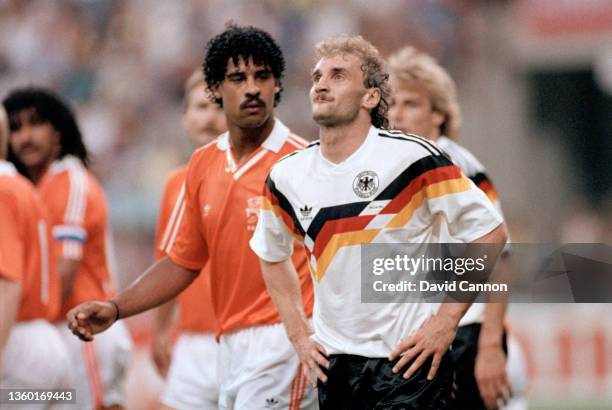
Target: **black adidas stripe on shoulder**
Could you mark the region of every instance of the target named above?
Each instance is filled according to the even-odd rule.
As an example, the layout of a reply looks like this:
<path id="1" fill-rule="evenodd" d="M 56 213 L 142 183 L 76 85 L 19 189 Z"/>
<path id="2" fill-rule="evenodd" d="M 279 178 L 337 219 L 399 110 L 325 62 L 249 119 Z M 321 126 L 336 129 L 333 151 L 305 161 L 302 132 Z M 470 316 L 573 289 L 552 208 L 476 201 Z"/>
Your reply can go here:
<path id="1" fill-rule="evenodd" d="M 299 153 L 300 152 L 315 146 L 320 145 L 320 140 L 315 140 L 317 141 L 312 142 L 307 145 L 292 152 L 286 155 L 279 159 L 276 163 L 278 163 L 286 159 Z"/>
<path id="2" fill-rule="evenodd" d="M 395 131 L 391 132 L 386 130 L 381 130 L 378 135 L 385 138 L 388 138 L 413 142 L 420 145 L 433 155 L 442 155 L 441 150 L 426 139 L 412 134 L 406 134 L 400 131 Z"/>
<path id="3" fill-rule="evenodd" d="M 310 143 L 303 148 L 303 149 L 307 149 L 315 146 L 320 145 L 320 140 L 316 140 L 311 142 Z"/>

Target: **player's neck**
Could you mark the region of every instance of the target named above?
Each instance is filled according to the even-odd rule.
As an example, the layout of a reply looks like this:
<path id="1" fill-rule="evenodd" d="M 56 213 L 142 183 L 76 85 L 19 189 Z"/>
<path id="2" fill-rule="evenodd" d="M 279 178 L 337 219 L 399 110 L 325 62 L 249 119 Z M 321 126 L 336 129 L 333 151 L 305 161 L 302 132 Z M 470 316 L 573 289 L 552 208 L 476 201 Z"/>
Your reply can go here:
<path id="1" fill-rule="evenodd" d="M 46 173 L 50 166 L 53 161 L 49 160 L 37 166 L 28 167 L 27 169 L 29 176 L 31 180 L 34 185 L 38 185 Z"/>
<path id="2" fill-rule="evenodd" d="M 426 138 L 435 143 L 438 141 L 441 136 L 441 135 L 438 129 L 437 129 L 428 134 L 426 137 Z"/>
<path id="3" fill-rule="evenodd" d="M 321 146 L 321 153 L 325 159 L 333 163 L 338 164 L 342 162 L 352 155 L 364 142 L 368 134 L 371 124 L 369 117 L 366 120 L 358 118 L 357 120 L 349 124 L 345 124 L 331 127 L 321 126 L 319 135 Z"/>
<path id="4" fill-rule="evenodd" d="M 228 124 L 229 140 L 232 153 L 237 164 L 239 164 L 258 148 L 268 138 L 274 127 L 275 121 L 273 116 L 270 116 L 260 127 L 254 128 L 241 128 L 234 124 Z"/>

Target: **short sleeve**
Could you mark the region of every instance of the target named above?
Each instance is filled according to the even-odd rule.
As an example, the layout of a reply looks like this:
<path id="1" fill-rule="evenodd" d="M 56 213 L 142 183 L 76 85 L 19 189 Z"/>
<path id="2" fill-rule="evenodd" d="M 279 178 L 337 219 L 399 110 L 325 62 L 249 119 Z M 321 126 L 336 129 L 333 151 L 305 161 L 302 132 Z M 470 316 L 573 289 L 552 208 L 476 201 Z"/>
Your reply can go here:
<path id="1" fill-rule="evenodd" d="M 169 237 L 166 249 L 168 255 L 172 261 L 188 269 L 201 270 L 208 259 L 208 251 L 202 228 L 202 220 L 200 210 L 200 206 L 197 193 L 200 182 L 192 160 L 189 164 L 184 187 L 184 197 L 178 208 L 177 221 Z"/>
<path id="2" fill-rule="evenodd" d="M 88 209 L 88 196 L 89 184 L 87 172 L 79 166 L 70 166 L 64 177 L 59 177 L 58 181 L 66 185 L 62 187 L 56 186 L 56 189 L 50 194 L 54 196 L 50 206 L 50 211 L 53 217 L 55 224 L 52 230 L 54 240 L 61 242 L 61 256 L 67 259 L 78 260 L 82 259 L 83 251 L 83 247 L 88 235 L 85 226 L 85 220 Z"/>
<path id="3" fill-rule="evenodd" d="M 437 182 L 429 184 L 426 193 L 427 206 L 431 214 L 440 215 L 445 219 L 448 225 L 449 235 L 463 242 L 471 242 L 491 232 L 503 222 L 501 217 L 488 197 L 469 179 L 463 173 L 457 166 L 450 163 L 439 169 L 443 175 L 437 178 Z"/>
<path id="4" fill-rule="evenodd" d="M 14 195 L 1 189 L 0 191 L 0 219 L 2 222 L 2 228 L 0 231 L 0 276 L 20 283 L 23 283 L 24 241 L 20 235 L 19 222 L 20 220 Z M 35 243 L 36 238 L 31 238 L 33 243 Z"/>
<path id="5" fill-rule="evenodd" d="M 284 199 L 282 195 L 276 188 L 275 184 L 269 175 L 263 188 L 262 204 L 258 221 L 254 234 L 250 241 L 250 247 L 261 259 L 270 262 L 278 262 L 286 260 L 291 257 L 293 250 L 293 242 L 297 235 L 291 231 L 293 224 L 291 218 L 284 207 L 290 206 Z"/>
<path id="6" fill-rule="evenodd" d="M 178 221 L 178 215 L 183 203 L 185 188 L 184 183 L 181 184 L 181 187 L 177 194 L 174 184 L 173 178 L 169 178 L 166 182 L 161 202 L 157 223 L 154 248 L 154 259 L 158 260 L 166 256 L 168 247 L 173 231 Z"/>

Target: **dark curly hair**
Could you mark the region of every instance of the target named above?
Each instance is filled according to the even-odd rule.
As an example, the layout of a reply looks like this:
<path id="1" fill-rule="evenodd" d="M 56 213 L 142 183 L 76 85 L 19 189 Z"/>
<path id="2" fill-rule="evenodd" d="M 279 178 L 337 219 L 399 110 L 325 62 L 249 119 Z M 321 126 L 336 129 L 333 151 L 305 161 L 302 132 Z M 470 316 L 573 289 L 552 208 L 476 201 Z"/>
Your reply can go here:
<path id="1" fill-rule="evenodd" d="M 83 142 L 83 138 L 72 110 L 58 95 L 47 89 L 35 87 L 27 87 L 14 90 L 2 101 L 8 115 L 10 131 L 16 131 L 22 126 L 20 116 L 23 111 L 33 110 L 29 121 L 36 123 L 50 123 L 60 134 L 60 150 L 59 159 L 67 155 L 72 155 L 80 159 L 86 167 L 90 162 L 90 156 Z M 15 163 L 19 162 L 15 155 L 9 148 L 9 160 Z"/>
<path id="2" fill-rule="evenodd" d="M 239 26 L 230 23 L 226 26 L 226 30 L 209 41 L 206 46 L 206 52 L 203 64 L 203 70 L 208 92 L 212 101 L 222 106 L 222 99 L 215 97 L 213 93 L 225 78 L 228 61 L 230 57 L 236 66 L 241 56 L 245 61 L 251 56 L 255 65 L 263 65 L 270 69 L 279 86 L 279 90 L 275 95 L 274 107 L 280 102 L 282 91 L 282 79 L 285 68 L 285 61 L 281 50 L 270 34 L 260 29 L 250 26 Z"/>

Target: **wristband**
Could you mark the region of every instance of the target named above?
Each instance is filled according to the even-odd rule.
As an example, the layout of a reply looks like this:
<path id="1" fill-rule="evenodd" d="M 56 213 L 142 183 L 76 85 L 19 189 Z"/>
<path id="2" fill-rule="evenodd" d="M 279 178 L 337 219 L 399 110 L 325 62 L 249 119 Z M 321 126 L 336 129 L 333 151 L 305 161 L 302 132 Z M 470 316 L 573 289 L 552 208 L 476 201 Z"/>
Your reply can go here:
<path id="1" fill-rule="evenodd" d="M 112 300 L 107 301 L 112 304 L 115 308 L 116 312 L 115 321 L 118 321 L 120 319 L 120 315 L 119 308 L 116 302 Z"/>

